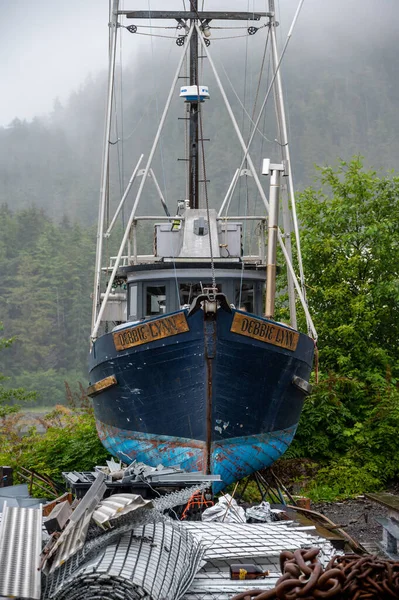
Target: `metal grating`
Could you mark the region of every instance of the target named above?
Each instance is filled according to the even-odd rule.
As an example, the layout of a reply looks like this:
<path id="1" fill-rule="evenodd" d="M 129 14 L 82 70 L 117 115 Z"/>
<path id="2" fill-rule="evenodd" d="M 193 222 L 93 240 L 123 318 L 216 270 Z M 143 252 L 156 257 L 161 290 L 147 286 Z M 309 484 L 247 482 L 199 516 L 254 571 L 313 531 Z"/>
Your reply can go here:
<path id="1" fill-rule="evenodd" d="M 321 538 L 310 535 L 298 527 L 270 524 L 264 524 L 210 523 L 188 522 L 184 524 L 198 540 L 206 546 L 205 559 L 218 558 L 230 558 L 246 556 L 273 556 L 284 550 L 291 550 L 311 544 L 316 545 Z"/>
<path id="2" fill-rule="evenodd" d="M 206 562 L 197 574 L 183 600 L 229 600 L 235 595 L 254 588 L 265 590 L 273 588 L 281 575 L 279 563 L 279 555 L 282 549 L 293 550 L 300 547 L 316 546 L 320 548 L 319 560 L 324 567 L 336 552 L 331 543 L 324 539 L 311 535 L 307 531 L 315 528 L 304 528 L 300 526 L 292 526 L 290 522 L 285 521 L 266 524 L 245 524 L 201 523 L 189 522 L 184 525 L 206 546 L 205 557 Z M 230 579 L 230 563 L 248 563 L 260 565 L 263 571 L 271 572 L 265 579 L 256 580 L 238 581 Z"/>
<path id="3" fill-rule="evenodd" d="M 3 516 L 0 526 L 0 596 L 24 598 L 39 600 L 41 595 L 41 576 L 39 569 L 42 534 L 42 508 L 36 509 L 31 508 L 9 507 L 5 505 L 3 512 Z"/>

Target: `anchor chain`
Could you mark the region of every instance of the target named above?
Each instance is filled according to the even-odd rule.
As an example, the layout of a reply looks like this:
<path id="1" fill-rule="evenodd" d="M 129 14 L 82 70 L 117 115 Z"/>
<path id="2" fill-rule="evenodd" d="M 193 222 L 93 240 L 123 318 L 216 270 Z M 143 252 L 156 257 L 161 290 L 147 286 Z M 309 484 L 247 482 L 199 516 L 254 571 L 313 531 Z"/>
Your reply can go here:
<path id="1" fill-rule="evenodd" d="M 235 596 L 230 600 L 328 600 L 332 599 L 341 600 L 381 600 L 399 598 L 399 563 L 392 560 L 384 560 L 375 555 L 359 556 L 355 554 L 350 554 L 332 557 L 325 570 L 317 559 L 320 549 L 299 549 L 294 552 L 285 551 L 280 554 L 280 566 L 283 574 L 273 589 L 265 590 L 254 589 L 246 591 Z"/>

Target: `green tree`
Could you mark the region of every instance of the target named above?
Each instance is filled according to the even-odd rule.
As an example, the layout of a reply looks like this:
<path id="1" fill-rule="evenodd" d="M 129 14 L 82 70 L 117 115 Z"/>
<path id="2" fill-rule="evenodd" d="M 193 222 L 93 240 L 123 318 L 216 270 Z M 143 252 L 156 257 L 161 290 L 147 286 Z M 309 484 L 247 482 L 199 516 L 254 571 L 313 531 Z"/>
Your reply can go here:
<path id="1" fill-rule="evenodd" d="M 341 162 L 337 170 L 327 167 L 320 169 L 320 189 L 308 188 L 300 197 L 299 210 L 303 231 L 303 259 L 306 267 L 309 303 L 316 322 L 320 338 L 320 358 L 325 369 L 338 370 L 341 374 L 364 377 L 368 372 L 385 374 L 387 366 L 397 375 L 399 352 L 397 342 L 399 331 L 399 224 L 397 217 L 399 209 L 399 177 L 378 177 L 375 171 L 364 171 L 360 158 L 354 158 L 350 163 Z"/>
<path id="2" fill-rule="evenodd" d="M 32 401 L 35 397 L 35 393 L 26 391 L 22 388 L 10 388 L 5 386 L 4 384 L 9 378 L 4 375 L 5 374 L 0 373 L 0 419 L 4 419 L 9 414 L 19 411 L 19 403 L 28 401 Z M 14 339 L 10 338 L 0 337 L 0 351 L 1 351 L 7 348 L 13 343 Z M 3 326 L 0 322 L 0 331 L 3 331 Z"/>
<path id="3" fill-rule="evenodd" d="M 298 209 L 301 221 L 303 258 L 307 277 L 308 302 L 319 334 L 320 373 L 313 395 L 306 401 L 292 454 L 309 456 L 321 460 L 349 460 L 344 469 L 337 470 L 343 481 L 348 479 L 348 464 L 365 467 L 365 473 L 372 474 L 374 483 L 396 475 L 399 471 L 396 458 L 399 451 L 396 432 L 399 427 L 399 347 L 397 343 L 399 332 L 399 179 L 395 176 L 379 176 L 374 170 L 365 170 L 359 157 L 348 162 L 341 161 L 337 168 L 327 167 L 319 169 L 319 186 L 306 189 L 300 196 Z"/>

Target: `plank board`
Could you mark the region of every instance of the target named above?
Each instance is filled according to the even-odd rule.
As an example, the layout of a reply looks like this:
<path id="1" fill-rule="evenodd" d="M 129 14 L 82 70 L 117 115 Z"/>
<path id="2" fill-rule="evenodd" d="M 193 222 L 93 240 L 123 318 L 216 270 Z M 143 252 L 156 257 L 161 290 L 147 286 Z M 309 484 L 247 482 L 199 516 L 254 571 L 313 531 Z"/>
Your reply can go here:
<path id="1" fill-rule="evenodd" d="M 180 312 L 169 316 L 147 322 L 142 324 L 138 324 L 130 328 L 121 330 L 114 333 L 113 336 L 115 347 L 118 351 L 148 343 L 183 333 L 189 331 L 189 327 L 184 312 Z"/>
<path id="2" fill-rule="evenodd" d="M 235 333 L 290 350 L 295 351 L 300 337 L 299 333 L 291 329 L 282 327 L 272 323 L 236 312 L 233 321 L 230 331 Z"/>

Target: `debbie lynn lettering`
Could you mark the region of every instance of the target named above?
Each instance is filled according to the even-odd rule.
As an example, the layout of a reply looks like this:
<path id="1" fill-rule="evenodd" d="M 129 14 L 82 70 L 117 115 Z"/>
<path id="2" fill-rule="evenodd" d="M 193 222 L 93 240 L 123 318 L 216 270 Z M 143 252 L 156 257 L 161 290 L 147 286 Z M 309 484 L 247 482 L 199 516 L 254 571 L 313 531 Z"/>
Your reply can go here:
<path id="1" fill-rule="evenodd" d="M 295 332 L 289 330 L 256 320 L 244 317 L 241 322 L 241 332 L 248 335 L 262 339 L 294 350 L 296 348 L 297 336 Z"/>

